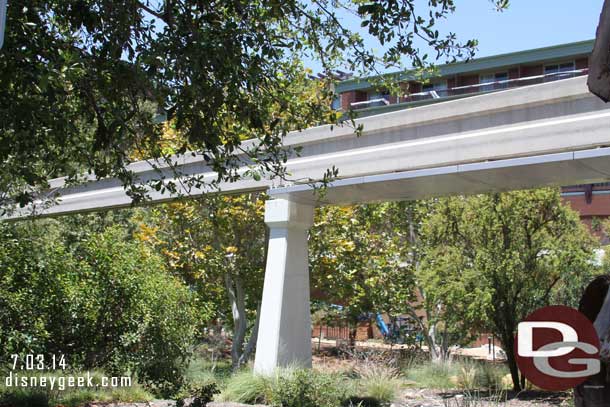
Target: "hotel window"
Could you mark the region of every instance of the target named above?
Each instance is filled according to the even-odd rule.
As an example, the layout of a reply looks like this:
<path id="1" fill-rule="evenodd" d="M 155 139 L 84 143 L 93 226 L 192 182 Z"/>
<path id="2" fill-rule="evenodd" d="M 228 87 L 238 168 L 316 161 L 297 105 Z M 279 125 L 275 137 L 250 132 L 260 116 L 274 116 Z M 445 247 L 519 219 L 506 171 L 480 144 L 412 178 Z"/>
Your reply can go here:
<path id="1" fill-rule="evenodd" d="M 549 64 L 544 67 L 545 78 L 545 82 L 574 77 L 575 75 L 573 71 L 575 71 L 575 64 L 572 60 L 572 62 L 563 63 L 559 64 Z"/>
<path id="2" fill-rule="evenodd" d="M 479 84 L 483 85 L 479 87 L 479 91 L 487 91 L 506 88 L 508 87 L 508 72 L 500 72 L 498 73 L 484 74 L 480 76 Z M 496 83 L 500 81 L 502 83 Z"/>
<path id="3" fill-rule="evenodd" d="M 429 92 L 431 97 L 436 99 L 439 98 L 444 97 L 448 95 L 448 89 L 446 81 L 440 81 L 436 82 L 427 83 L 422 86 L 422 92 Z"/>
<path id="4" fill-rule="evenodd" d="M 368 100 L 381 99 L 385 99 L 386 101 L 390 101 L 390 96 L 391 98 L 390 92 L 387 90 L 383 89 L 381 90 L 374 90 L 369 92 L 368 95 Z"/>
<path id="5" fill-rule="evenodd" d="M 385 105 L 390 104 L 390 93 L 384 90 L 378 91 L 380 90 L 373 90 L 368 93 L 368 101 L 372 101 L 371 102 L 368 106 L 381 106 Z"/>

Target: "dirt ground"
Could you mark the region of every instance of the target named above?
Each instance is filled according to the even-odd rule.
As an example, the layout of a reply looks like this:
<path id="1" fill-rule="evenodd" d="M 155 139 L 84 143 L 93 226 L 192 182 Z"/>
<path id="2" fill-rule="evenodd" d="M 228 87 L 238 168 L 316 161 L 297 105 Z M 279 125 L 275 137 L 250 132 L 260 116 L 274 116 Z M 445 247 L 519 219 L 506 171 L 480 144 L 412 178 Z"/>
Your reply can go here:
<path id="1" fill-rule="evenodd" d="M 519 393 L 509 392 L 503 395 L 482 393 L 470 394 L 461 390 L 446 391 L 416 388 L 405 388 L 399 398 L 393 403 L 391 407 L 493 407 L 497 406 L 514 407 L 574 407 L 571 393 L 546 392 L 542 391 L 524 391 Z M 322 352 L 317 352 L 317 341 L 314 342 L 313 368 L 319 370 L 327 372 L 340 372 L 352 369 L 359 363 L 355 360 L 336 357 L 332 351 L 336 345 L 336 341 L 322 341 L 321 346 Z M 459 355 L 476 359 L 484 359 L 487 355 L 485 347 L 465 349 L 460 350 Z M 368 343 L 356 343 L 363 349 L 401 349 L 400 345 L 391 347 L 386 344 L 366 342 Z"/>
<path id="2" fill-rule="evenodd" d="M 535 391 L 527 391 L 516 394 L 511 392 L 503 397 L 498 395 L 481 393 L 473 394 L 458 391 L 452 392 L 444 392 L 427 389 L 408 389 L 403 392 L 401 399 L 396 401 L 393 405 L 395 407 L 490 407 L 495 406 L 518 407 L 573 407 L 572 399 L 570 393 L 555 393 Z"/>
<path id="3" fill-rule="evenodd" d="M 565 393 L 523 392 L 517 395 L 508 395 L 508 399 L 497 401 L 493 395 L 482 394 L 470 395 L 460 392 L 446 393 L 424 389 L 410 389 L 403 392 L 401 399 L 394 402 L 390 407 L 569 407 L 573 406 L 570 395 Z M 168 401 L 154 401 L 149 403 L 90 404 L 86 407 L 171 407 L 175 406 L 174 402 Z M 209 403 L 209 407 L 240 407 L 246 405 L 235 403 L 217 403 Z"/>

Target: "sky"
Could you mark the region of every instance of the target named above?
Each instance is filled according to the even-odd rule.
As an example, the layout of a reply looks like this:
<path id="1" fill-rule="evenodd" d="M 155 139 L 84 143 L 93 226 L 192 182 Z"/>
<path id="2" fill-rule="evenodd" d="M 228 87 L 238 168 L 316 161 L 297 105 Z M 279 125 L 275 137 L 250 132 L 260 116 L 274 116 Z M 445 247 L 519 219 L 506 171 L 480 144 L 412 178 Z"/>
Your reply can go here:
<path id="1" fill-rule="evenodd" d="M 475 57 L 480 57 L 555 45 L 594 38 L 603 0 L 511 0 L 509 9 L 503 12 L 497 12 L 489 0 L 455 0 L 456 12 L 445 20 L 438 21 L 437 29 L 442 33 L 455 32 L 459 40 L 478 39 L 480 48 Z M 346 14 L 343 18 L 345 23 L 353 30 L 360 30 L 357 18 Z M 316 63 L 310 61 L 306 64 L 316 71 L 320 71 Z M 369 47 L 374 47 L 375 43 L 365 37 Z M 427 1 L 416 1 L 425 7 Z M 383 51 L 378 49 L 379 54 Z"/>

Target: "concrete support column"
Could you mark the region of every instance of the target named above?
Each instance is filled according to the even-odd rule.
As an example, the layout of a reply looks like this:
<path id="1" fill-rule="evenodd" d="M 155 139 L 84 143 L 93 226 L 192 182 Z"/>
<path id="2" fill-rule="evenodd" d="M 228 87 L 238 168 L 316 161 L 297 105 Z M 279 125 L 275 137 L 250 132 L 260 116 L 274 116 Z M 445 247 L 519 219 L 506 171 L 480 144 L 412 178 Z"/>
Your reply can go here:
<path id="1" fill-rule="evenodd" d="M 270 233 L 261 310 L 261 315 L 254 369 L 255 373 L 268 375 L 273 373 L 276 368 L 290 366 L 311 367 L 311 331 L 308 259 L 308 230 L 313 223 L 313 207 L 281 199 L 266 201 L 265 212 L 265 222 L 270 229 Z"/>

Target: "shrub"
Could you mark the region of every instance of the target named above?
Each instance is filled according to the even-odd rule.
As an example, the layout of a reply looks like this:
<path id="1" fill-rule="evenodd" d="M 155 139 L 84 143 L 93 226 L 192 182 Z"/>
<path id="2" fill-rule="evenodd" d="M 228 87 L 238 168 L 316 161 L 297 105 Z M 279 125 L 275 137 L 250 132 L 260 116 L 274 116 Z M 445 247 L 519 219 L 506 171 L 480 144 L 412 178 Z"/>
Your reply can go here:
<path id="1" fill-rule="evenodd" d="M 30 229 L 1 225 L 0 230 L 0 354 L 31 353 L 66 355 L 66 361 L 70 368 L 101 369 L 113 375 L 122 375 L 130 371 L 165 396 L 179 387 L 199 321 L 196 300 L 187 287 L 168 274 L 160 257 L 150 251 L 145 244 L 133 240 L 117 227 L 108 228 L 102 233 L 95 233 L 69 247 L 65 245 L 54 223 L 32 224 Z"/>
<path id="2" fill-rule="evenodd" d="M 457 382 L 460 388 L 465 389 L 483 389 L 498 390 L 504 388 L 503 379 L 507 372 L 506 366 L 493 364 L 483 361 L 469 360 L 465 360 L 455 364 L 459 369 Z"/>
<path id="3" fill-rule="evenodd" d="M 345 379 L 340 376 L 321 373 L 308 370 L 294 370 L 277 378 L 272 392 L 271 403 L 276 406 L 287 407 L 336 407 L 341 406 L 344 401 L 350 397 L 349 388 Z"/>
<path id="4" fill-rule="evenodd" d="M 23 389 L 20 388 L 13 391 L 0 392 L 0 407 L 49 407 L 49 399 L 47 393 L 39 390 Z"/>
<path id="5" fill-rule="evenodd" d="M 449 389 L 455 387 L 455 383 L 452 379 L 453 372 L 447 363 L 433 363 L 428 361 L 428 362 L 421 364 L 413 365 L 408 368 L 406 372 L 406 378 L 416 383 L 418 387 L 442 389 Z"/>
<path id="6" fill-rule="evenodd" d="M 472 389 L 476 388 L 477 384 L 477 368 L 473 365 L 464 365 L 460 367 L 457 379 L 457 383 L 460 388 L 465 389 Z"/>
<path id="7" fill-rule="evenodd" d="M 294 369 L 282 369 L 277 371 L 274 377 L 259 376 L 249 372 L 244 371 L 237 373 L 228 380 L 219 398 L 222 401 L 229 401 L 250 404 L 265 404 L 280 407 L 333 407 L 350 406 L 349 400 L 354 394 L 353 388 L 354 382 L 341 375 L 334 375 L 317 372 L 312 370 Z M 361 407 L 379 405 L 362 402 Z"/>
<path id="8" fill-rule="evenodd" d="M 417 386 L 427 388 L 448 389 L 457 387 L 468 390 L 473 389 L 483 389 L 498 390 L 504 388 L 503 379 L 507 372 L 506 365 L 492 364 L 485 361 L 479 361 L 467 359 L 462 361 L 458 360 L 445 363 L 439 363 L 427 362 L 422 364 L 410 366 L 405 373 L 407 378 L 415 382 Z"/>
<path id="9" fill-rule="evenodd" d="M 272 379 L 262 376 L 256 375 L 249 371 L 241 371 L 232 376 L 227 382 L 225 387 L 220 396 L 221 401 L 230 401 L 249 404 L 264 403 L 271 399 L 272 387 Z"/>
<path id="10" fill-rule="evenodd" d="M 400 383 L 398 379 L 384 380 L 381 376 L 376 378 L 370 378 L 363 381 L 361 386 L 367 396 L 376 399 L 383 403 L 390 403 L 395 400 L 400 389 Z"/>
<path id="11" fill-rule="evenodd" d="M 197 389 L 191 394 L 192 400 L 189 406 L 192 407 L 206 407 L 209 402 L 213 401 L 214 396 L 219 393 L 216 383 L 209 383 Z M 181 399 L 176 402 L 176 407 L 182 407 L 186 406 L 185 400 Z"/>
<path id="12" fill-rule="evenodd" d="M 477 383 L 480 388 L 482 387 L 494 390 L 504 388 L 504 378 L 508 372 L 506 365 L 502 364 L 494 364 L 483 362 L 481 362 L 477 377 Z"/>
<path id="13" fill-rule="evenodd" d="M 395 399 L 400 389 L 401 385 L 399 378 L 399 370 L 388 365 L 375 362 L 365 361 L 356 366 L 355 371 L 360 377 L 359 388 L 364 390 L 366 396 L 373 398 L 383 403 L 390 403 Z"/>

